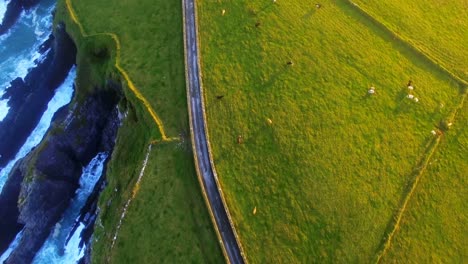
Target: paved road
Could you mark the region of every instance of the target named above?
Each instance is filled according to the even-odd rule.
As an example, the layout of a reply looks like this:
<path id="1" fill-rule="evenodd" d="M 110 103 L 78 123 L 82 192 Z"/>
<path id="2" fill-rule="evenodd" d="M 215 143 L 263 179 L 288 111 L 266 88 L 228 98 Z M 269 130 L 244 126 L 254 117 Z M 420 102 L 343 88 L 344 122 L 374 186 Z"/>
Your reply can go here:
<path id="1" fill-rule="evenodd" d="M 244 263 L 241 252 L 232 228 L 229 222 L 227 212 L 221 199 L 221 196 L 215 178 L 215 174 L 210 162 L 210 154 L 208 150 L 207 139 L 204 123 L 205 119 L 203 112 L 203 97 L 200 79 L 200 71 L 198 61 L 199 51 L 198 53 L 196 24 L 194 0 L 184 0 L 183 5 L 185 21 L 185 36 L 186 62 L 187 68 L 190 106 L 192 127 L 193 129 L 194 146 L 198 160 L 198 164 L 204 186 L 216 224 L 216 227 L 221 235 L 223 245 L 231 263 L 235 264 L 240 263 Z"/>

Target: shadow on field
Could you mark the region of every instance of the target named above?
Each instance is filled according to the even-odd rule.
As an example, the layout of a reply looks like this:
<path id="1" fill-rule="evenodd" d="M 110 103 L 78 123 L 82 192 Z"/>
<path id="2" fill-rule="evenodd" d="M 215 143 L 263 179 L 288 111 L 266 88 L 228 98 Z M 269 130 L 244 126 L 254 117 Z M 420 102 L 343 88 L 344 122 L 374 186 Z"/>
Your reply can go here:
<path id="1" fill-rule="evenodd" d="M 394 101 L 395 99 L 396 105 L 396 106 L 393 112 L 395 113 L 393 114 L 400 114 L 403 112 L 407 112 L 410 106 L 411 105 L 415 103 L 416 102 L 412 102 L 411 99 L 407 98 L 408 94 L 408 92 L 406 88 L 402 88 L 395 96 Z"/>
<path id="2" fill-rule="evenodd" d="M 261 91 L 265 91 L 268 88 L 273 86 L 277 80 L 287 72 L 291 66 L 288 66 L 286 65 L 281 68 L 277 70 L 277 71 L 270 75 L 270 77 L 267 81 L 262 83 L 259 87 Z"/>
<path id="3" fill-rule="evenodd" d="M 437 144 L 437 137 L 428 137 L 426 140 L 424 152 L 423 153 L 413 170 L 407 177 L 408 180 L 402 191 L 398 204 L 397 208 L 395 208 L 393 213 L 387 224 L 381 240 L 375 251 L 375 255 L 379 257 L 385 250 L 387 244 L 392 238 L 394 232 L 398 227 L 399 223 L 399 219 L 404 212 L 406 208 L 406 204 L 409 197 L 412 193 L 425 166 L 426 161 L 432 150 Z"/>
<path id="4" fill-rule="evenodd" d="M 260 10 L 256 12 L 254 10 L 253 14 L 256 15 L 264 13 L 269 10 L 273 8 L 275 5 L 279 5 L 277 3 L 269 2 L 271 3 L 264 5 L 266 6 L 261 7 Z"/>
<path id="5" fill-rule="evenodd" d="M 411 60 L 413 64 L 422 69 L 428 70 L 436 77 L 442 80 L 447 80 L 456 84 L 457 87 L 462 90 L 465 85 L 440 65 L 432 60 L 425 54 L 409 43 L 402 39 L 396 34 L 376 19 L 363 11 L 348 0 L 336 0 L 336 6 L 340 8 L 345 14 L 356 19 L 356 21 L 371 30 L 377 35 L 392 45 L 392 47 L 403 55 Z"/>
<path id="6" fill-rule="evenodd" d="M 316 10 L 315 9 L 311 9 L 311 10 L 307 12 L 307 13 L 302 16 L 303 21 L 304 20 L 307 20 L 311 18 L 316 12 Z"/>

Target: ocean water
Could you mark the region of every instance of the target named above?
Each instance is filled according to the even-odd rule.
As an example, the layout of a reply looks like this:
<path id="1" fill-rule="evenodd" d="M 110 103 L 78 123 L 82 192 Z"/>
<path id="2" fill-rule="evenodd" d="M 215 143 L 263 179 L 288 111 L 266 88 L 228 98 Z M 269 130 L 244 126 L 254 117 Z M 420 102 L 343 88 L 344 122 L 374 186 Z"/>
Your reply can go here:
<path id="1" fill-rule="evenodd" d="M 31 68 L 35 67 L 40 60 L 48 53 L 40 54 L 38 51 L 39 46 L 47 39 L 52 31 L 52 25 L 53 21 L 52 12 L 55 7 L 55 0 L 43 0 L 37 7 L 22 13 L 14 26 L 6 33 L 0 36 L 0 98 L 4 93 L 6 88 L 8 88 L 11 81 L 17 78 L 24 78 Z M 0 100 L 0 121 L 2 121 L 8 113 L 9 109 L 8 104 L 8 99 L 4 100 Z M 7 2 L 3 0 L 0 0 L 0 16 L 3 21 L 3 16 L 6 8 Z"/>
<path id="2" fill-rule="evenodd" d="M 86 226 L 82 223 L 77 223 L 81 210 L 102 175 L 106 159 L 107 159 L 107 153 L 99 153 L 84 169 L 80 181 L 80 187 L 77 189 L 76 194 L 61 221 L 57 223 L 55 227 L 42 247 L 36 255 L 33 261 L 34 264 L 52 264 L 75 263 L 83 257 L 86 249 L 86 245 L 80 246 L 81 240 L 81 233 Z M 73 228 L 75 224 L 79 226 L 75 229 Z"/>
<path id="3" fill-rule="evenodd" d="M 24 79 L 30 70 L 36 66 L 46 56 L 48 51 L 43 54 L 38 53 L 38 49 L 43 42 L 47 40 L 52 31 L 52 12 L 55 8 L 56 0 L 42 0 L 35 8 L 21 14 L 15 25 L 7 32 L 0 36 L 0 98 L 4 94 L 11 81 L 19 77 Z M 61 220 L 56 224 L 43 246 L 37 253 L 33 263 L 42 264 L 60 263 L 61 264 L 76 263 L 84 256 L 86 248 L 81 238 L 81 234 L 86 224 L 77 222 L 80 216 L 80 212 L 96 184 L 102 176 L 108 153 L 99 153 L 83 170 L 80 180 L 80 185 L 76 192 L 75 197 L 70 201 L 70 205 L 63 215 Z M 74 90 L 73 84 L 76 77 L 76 68 L 72 67 L 65 80 L 56 90 L 38 124 L 29 136 L 12 161 L 0 169 L 0 191 L 2 190 L 9 174 L 17 161 L 25 156 L 41 142 L 50 126 L 52 118 L 58 109 L 70 103 Z M 7 259 L 16 247 L 21 239 L 23 232 L 21 231 L 17 235 L 6 251 L 0 253 L 0 263 Z M 0 100 L 0 123 L 10 111 L 8 105 L 8 99 Z M 9 0 L 0 0 L 0 23 L 2 20 Z"/>
<path id="4" fill-rule="evenodd" d="M 0 0 L 0 24 L 2 23 L 7 6 L 9 2 L 10 1 Z"/>
<path id="5" fill-rule="evenodd" d="M 78 222 L 80 212 L 102 175 L 104 168 L 105 162 L 108 156 L 108 153 L 100 153 L 90 161 L 90 162 L 83 170 L 80 180 L 80 186 L 77 190 L 75 196 L 72 200 L 69 207 L 64 214 L 61 220 L 57 223 L 49 236 L 33 260 L 32 264 L 69 264 L 76 263 L 85 255 L 86 245 L 82 244 L 81 234 L 85 227 L 84 223 Z M 19 241 L 22 237 L 22 230 L 15 238 L 6 251 L 0 257 L 0 263 L 7 259 L 11 253 L 16 247 Z"/>
<path id="6" fill-rule="evenodd" d="M 0 263 L 3 263 L 9 256 L 16 247 L 17 247 L 18 243 L 22 237 L 23 233 L 23 231 L 20 231 L 16 236 L 14 240 L 9 246 L 7 250 L 1 255 L 0 256 Z"/>
<path id="7" fill-rule="evenodd" d="M 43 114 L 38 124 L 29 136 L 24 144 L 16 155 L 14 159 L 9 162 L 5 167 L 0 169 L 0 191 L 2 190 L 7 178 L 13 167 L 17 161 L 25 156 L 35 147 L 39 144 L 45 135 L 51 123 L 53 116 L 57 110 L 63 106 L 68 104 L 71 100 L 73 95 L 74 87 L 73 89 L 74 82 L 76 75 L 76 70 L 74 66 L 68 74 L 67 78 L 65 80 L 56 90 L 54 95 L 51 100 L 48 104 L 47 109 Z"/>

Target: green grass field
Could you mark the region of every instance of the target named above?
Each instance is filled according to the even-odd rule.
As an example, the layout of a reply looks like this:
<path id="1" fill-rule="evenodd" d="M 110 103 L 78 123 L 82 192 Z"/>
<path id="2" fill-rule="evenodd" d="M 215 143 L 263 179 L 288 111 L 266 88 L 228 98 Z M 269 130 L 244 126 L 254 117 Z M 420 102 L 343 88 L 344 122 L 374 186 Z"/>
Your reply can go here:
<path id="1" fill-rule="evenodd" d="M 214 154 L 214 160 L 227 201 L 248 260 L 252 263 L 365 263 L 374 260 L 383 244 L 394 215 L 399 210 L 400 202 L 426 154 L 431 149 L 433 137 L 430 132 L 450 115 L 459 104 L 466 88 L 412 47 L 397 39 L 389 30 L 365 16 L 345 1 L 322 1 L 320 7 L 297 0 L 287 1 L 214 1 L 200 0 L 198 4 L 198 11 L 204 87 L 209 131 Z M 410 79 L 415 88 L 413 93 L 419 102 L 408 99 L 407 83 Z M 456 156 L 453 164 L 464 164 L 464 157 Z M 367 94 L 370 86 L 375 86 L 376 94 L 371 96 Z M 237 144 L 238 135 L 243 137 L 243 144 Z M 419 241 L 421 233 L 411 239 Z M 388 262 L 403 260 L 396 257 Z M 441 207 L 449 212 L 451 207 Z"/>
<path id="2" fill-rule="evenodd" d="M 116 1 L 111 4 L 105 1 L 92 1 L 88 2 L 72 0 L 73 5 L 87 33 L 91 34 L 107 32 L 116 33 L 121 43 L 121 65 L 127 72 L 134 83 L 141 91 L 161 118 L 169 135 L 176 136 L 188 127 L 188 114 L 186 110 L 186 99 L 182 26 L 182 7 L 180 1 L 162 1 L 145 3 L 128 1 Z"/>
<path id="3" fill-rule="evenodd" d="M 468 220 L 466 201 L 468 194 L 466 187 L 466 174 L 468 170 L 468 163 L 459 161 L 465 160 L 468 155 L 468 132 L 467 128 L 468 120 L 468 108 L 465 104 L 456 121 L 457 126 L 444 137 L 439 151 L 432 161 L 425 176 L 416 190 L 414 197 L 409 206 L 407 213 L 403 219 L 400 229 L 393 241 L 393 245 L 384 259 L 384 262 L 394 262 L 394 260 L 410 260 L 414 263 L 464 263 L 468 258 L 466 250 L 466 241 L 468 241 L 468 233 L 466 227 Z"/>
<path id="4" fill-rule="evenodd" d="M 112 254 L 112 263 L 218 263 L 222 261 L 222 255 L 217 241 L 214 236 L 213 228 L 203 205 L 203 200 L 197 187 L 198 183 L 195 174 L 190 145 L 185 145 L 171 143 L 154 146 L 146 170 L 147 176 L 142 180 L 140 191 L 130 208 L 125 223 L 122 227 L 118 241 Z"/>
<path id="5" fill-rule="evenodd" d="M 447 67 L 463 79 L 468 80 L 468 50 L 465 45 L 468 43 L 468 29 L 466 22 L 468 19 L 468 2 L 463 0 L 443 1 L 426 1 L 422 0 L 410 1 L 393 0 L 391 1 L 374 1 L 352 0 L 367 10 L 380 21 L 392 28 L 397 33 L 410 40 L 415 45 L 422 50 L 432 55 L 440 61 Z"/>
<path id="6" fill-rule="evenodd" d="M 82 37 L 78 25 L 74 22 L 64 0 L 58 2 L 56 22 L 64 21 L 70 34 L 78 44 L 78 66 L 77 89 L 83 92 L 101 87 L 109 80 L 122 82 L 126 98 L 120 105 L 120 110 L 127 115 L 119 132 L 115 149 L 107 168 L 108 187 L 101 194 L 99 203 L 100 213 L 95 228 L 92 261 L 98 263 L 190 263 L 218 263 L 223 261 L 223 255 L 209 217 L 195 173 L 189 133 L 185 83 L 181 7 L 180 1 L 116 1 L 111 4 L 105 1 L 70 1 L 78 19 L 87 35 L 97 35 L 90 37 Z M 136 87 L 149 102 L 161 119 L 168 138 L 180 137 L 179 141 L 161 142 L 161 131 L 148 113 L 147 109 L 131 90 L 125 79 L 115 68 L 116 46 L 111 37 L 98 33 L 115 33 L 121 43 L 120 64 Z M 144 175 L 119 232 L 115 246 L 111 248 L 112 243 L 124 205 L 134 193 L 136 182 L 142 168 L 148 146 L 154 140 L 160 141 L 153 146 Z"/>

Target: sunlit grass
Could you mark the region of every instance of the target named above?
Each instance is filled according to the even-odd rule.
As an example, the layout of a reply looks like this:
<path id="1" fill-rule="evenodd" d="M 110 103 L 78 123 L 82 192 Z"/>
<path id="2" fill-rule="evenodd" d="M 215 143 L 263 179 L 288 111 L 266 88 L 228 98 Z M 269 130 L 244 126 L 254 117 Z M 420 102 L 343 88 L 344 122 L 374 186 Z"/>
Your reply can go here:
<path id="1" fill-rule="evenodd" d="M 206 215 L 206 210 L 199 189 L 195 188 L 198 184 L 195 174 L 190 146 L 184 146 L 179 143 L 164 143 L 154 146 L 138 194 L 130 207 L 121 230 L 111 259 L 113 263 L 209 263 L 218 263 L 222 261 L 218 242 L 215 238 L 213 228 L 209 219 Z"/>
<path id="2" fill-rule="evenodd" d="M 406 38 L 410 39 L 417 46 L 434 56 L 463 79 L 468 80 L 468 50 L 466 46 L 468 42 L 468 28 L 466 22 L 468 19 L 468 2 L 463 0 L 441 1 L 428 1 L 424 0 L 408 1 L 395 0 L 375 1 L 352 0 L 369 11 L 378 19 Z"/>
<path id="3" fill-rule="evenodd" d="M 256 1 L 203 1 L 198 1 L 199 28 L 208 124 L 215 162 L 228 204 L 248 259 L 253 263 L 328 262 L 368 262 L 374 258 L 415 166 L 419 163 L 432 136 L 430 132 L 458 105 L 462 89 L 456 82 L 429 62 L 341 1 L 322 1 L 320 8 L 302 1 Z M 417 103 L 407 98 L 409 79 L 415 88 L 413 94 L 419 99 Z M 368 96 L 368 89 L 373 85 L 376 89 L 376 95 Z M 244 144 L 237 144 L 237 136 L 243 136 Z"/>
<path id="4" fill-rule="evenodd" d="M 460 115 L 455 121 L 454 128 L 444 135 L 439 152 L 431 162 L 426 173 L 416 191 L 414 197 L 409 204 L 407 212 L 403 218 L 400 228 L 392 242 L 392 246 L 384 258 L 384 262 L 392 263 L 396 260 L 409 260 L 415 263 L 462 263 L 467 259 L 466 246 L 468 239 L 468 234 L 465 227 L 468 222 L 468 214 L 466 206 L 466 198 L 468 198 L 466 177 L 468 170 L 468 165 L 465 160 L 468 155 L 468 132 L 467 128 L 468 118 L 468 107 L 466 106 L 460 111 Z"/>

